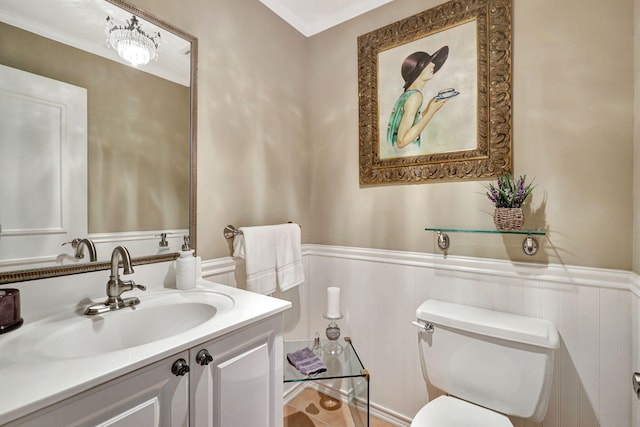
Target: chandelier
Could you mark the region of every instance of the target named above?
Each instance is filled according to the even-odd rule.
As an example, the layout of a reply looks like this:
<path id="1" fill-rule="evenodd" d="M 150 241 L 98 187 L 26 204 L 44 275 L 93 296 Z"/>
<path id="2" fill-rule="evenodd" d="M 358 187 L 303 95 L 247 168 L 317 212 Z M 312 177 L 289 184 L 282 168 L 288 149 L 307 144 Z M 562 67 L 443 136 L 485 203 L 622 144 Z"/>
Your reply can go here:
<path id="1" fill-rule="evenodd" d="M 149 34 L 143 31 L 137 18 L 134 15 L 125 25 L 116 23 L 114 19 L 108 16 L 106 19 L 106 26 L 105 31 L 107 38 L 107 45 L 116 50 L 119 56 L 131 64 L 135 67 L 146 64 L 153 59 L 157 59 L 159 48 L 160 33 L 155 33 Z"/>

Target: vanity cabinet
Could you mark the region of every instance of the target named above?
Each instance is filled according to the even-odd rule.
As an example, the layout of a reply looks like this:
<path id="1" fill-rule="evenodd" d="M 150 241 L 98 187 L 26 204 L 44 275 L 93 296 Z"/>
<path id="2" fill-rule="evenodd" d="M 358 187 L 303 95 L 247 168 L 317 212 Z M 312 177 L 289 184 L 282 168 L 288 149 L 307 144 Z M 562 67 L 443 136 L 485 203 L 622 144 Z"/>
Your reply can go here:
<path id="1" fill-rule="evenodd" d="M 188 426 L 227 427 L 231 426 L 276 427 L 282 426 L 283 369 L 282 364 L 283 341 L 282 316 L 277 315 L 231 332 L 154 363 L 14 421 L 6 425 L 35 427 L 48 426 L 115 426 L 120 427 L 165 426 L 177 427 Z M 81 362 L 71 369 L 82 369 Z"/>
<path id="2" fill-rule="evenodd" d="M 283 375 L 282 358 L 283 346 L 281 318 L 278 317 L 213 341 L 207 342 L 190 350 L 190 425 L 198 427 L 227 427 L 231 426 L 270 427 L 282 426 L 283 418 L 282 406 L 283 386 Z"/>
<path id="3" fill-rule="evenodd" d="M 152 426 L 188 426 L 189 402 L 188 398 L 189 386 L 188 376 L 176 376 L 171 372 L 174 362 L 179 358 L 188 359 L 188 352 L 184 351 L 87 391 L 30 415 L 9 423 L 8 426 L 25 426 L 29 427 L 96 426 L 131 427 Z M 76 367 L 71 369 L 81 369 L 81 365 Z"/>

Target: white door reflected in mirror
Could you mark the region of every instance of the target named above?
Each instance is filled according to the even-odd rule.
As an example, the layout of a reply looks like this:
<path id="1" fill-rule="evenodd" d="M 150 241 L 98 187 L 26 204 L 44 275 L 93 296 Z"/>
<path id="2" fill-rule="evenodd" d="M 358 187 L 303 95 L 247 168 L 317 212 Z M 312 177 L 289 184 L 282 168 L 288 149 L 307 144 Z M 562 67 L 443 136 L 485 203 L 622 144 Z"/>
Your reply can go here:
<path id="1" fill-rule="evenodd" d="M 60 246 L 64 243 L 87 233 L 87 93 L 86 89 L 5 66 L 0 65 L 0 201 L 0 222 L 2 226 L 0 250 L 0 271 L 26 264 L 35 267 L 42 263 L 53 263 L 61 252 Z M 64 264 L 64 260 L 58 260 L 58 264 Z"/>

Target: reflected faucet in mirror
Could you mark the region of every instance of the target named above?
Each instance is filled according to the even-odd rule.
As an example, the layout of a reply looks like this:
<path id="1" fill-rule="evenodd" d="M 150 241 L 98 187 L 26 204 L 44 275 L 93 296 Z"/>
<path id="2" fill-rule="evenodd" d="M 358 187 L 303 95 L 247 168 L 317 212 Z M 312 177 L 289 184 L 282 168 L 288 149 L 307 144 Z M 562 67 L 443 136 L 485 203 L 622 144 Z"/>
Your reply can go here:
<path id="1" fill-rule="evenodd" d="M 77 238 L 69 242 L 63 243 L 62 247 L 63 246 L 70 243 L 75 250 L 74 259 L 84 259 L 84 247 L 86 247 L 89 253 L 89 262 L 97 262 L 97 253 L 96 248 L 92 240 L 87 238 L 81 239 Z"/>
<path id="2" fill-rule="evenodd" d="M 132 280 L 124 281 L 120 279 L 119 272 L 120 259 L 123 265 L 123 274 L 126 275 L 134 273 L 129 252 L 124 246 L 118 246 L 112 251 L 111 262 L 111 271 L 109 280 L 106 288 L 107 296 L 107 300 L 102 303 L 92 304 L 85 309 L 84 314 L 89 315 L 101 314 L 106 312 L 118 310 L 136 305 L 140 303 L 139 298 L 133 297 L 124 299 L 120 297 L 122 293 L 136 288 L 143 291 L 146 290 L 146 286 L 137 284 Z"/>

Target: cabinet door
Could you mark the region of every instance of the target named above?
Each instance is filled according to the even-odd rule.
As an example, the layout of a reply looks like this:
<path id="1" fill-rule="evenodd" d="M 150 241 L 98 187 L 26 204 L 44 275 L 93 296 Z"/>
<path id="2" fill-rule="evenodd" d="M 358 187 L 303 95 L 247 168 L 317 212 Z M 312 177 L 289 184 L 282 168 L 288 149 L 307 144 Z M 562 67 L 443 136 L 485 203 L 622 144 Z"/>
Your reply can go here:
<path id="1" fill-rule="evenodd" d="M 275 427 L 282 426 L 282 398 L 283 394 L 282 359 L 282 318 L 279 316 L 270 320 L 199 346 L 190 350 L 191 382 L 191 425 L 198 427 Z M 205 365 L 201 365 L 198 360 L 198 354 L 205 349 L 211 356 L 211 361 Z"/>
<path id="2" fill-rule="evenodd" d="M 133 427 L 169 426 L 173 427 L 188 426 L 188 376 L 175 376 L 171 370 L 173 363 L 180 358 L 188 360 L 188 352 L 183 352 L 175 356 L 163 360 L 68 399 L 9 424 L 14 425 L 39 427 L 102 426 Z"/>

